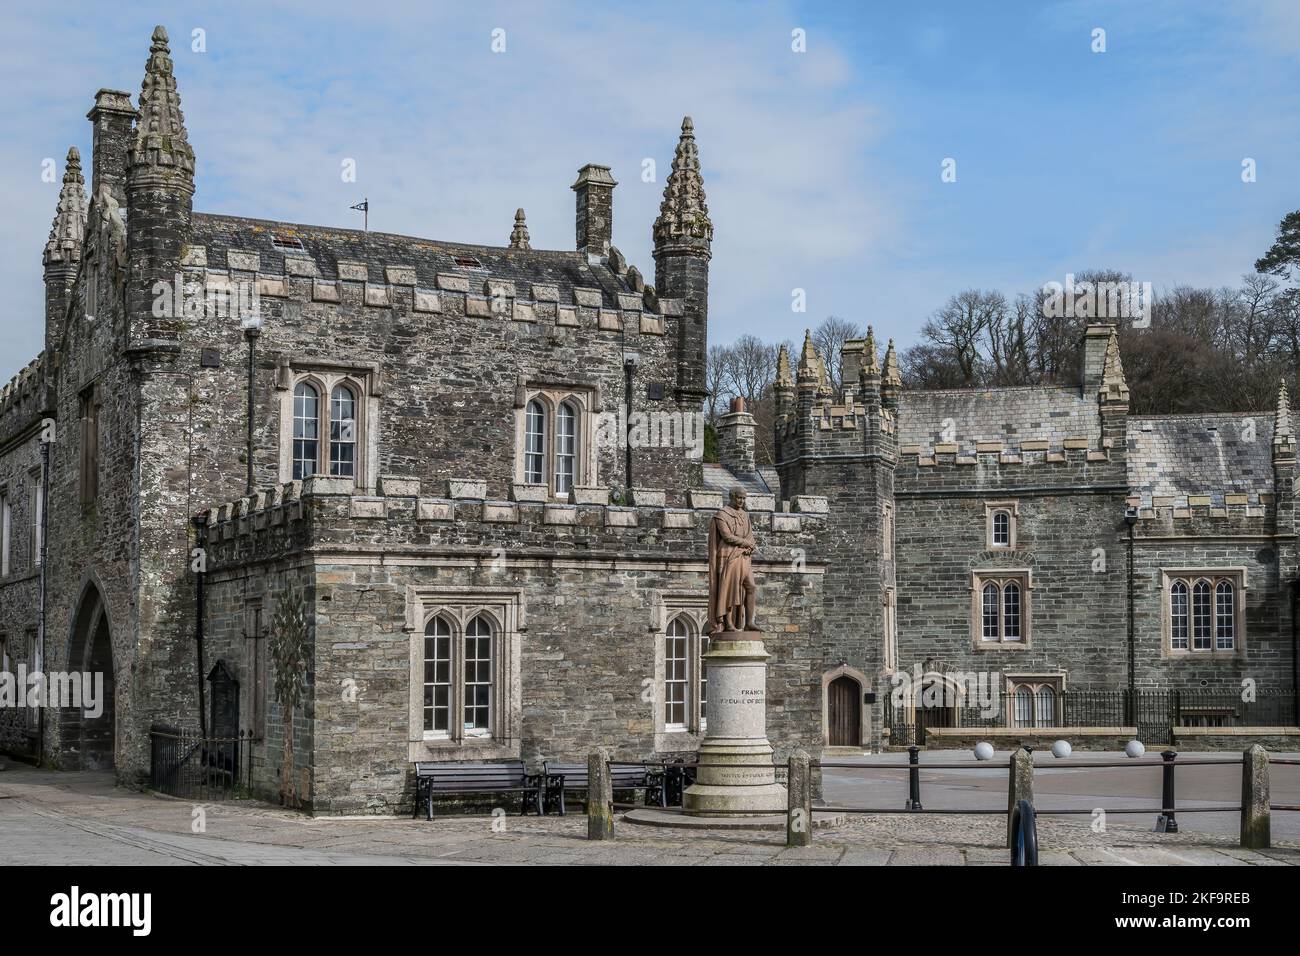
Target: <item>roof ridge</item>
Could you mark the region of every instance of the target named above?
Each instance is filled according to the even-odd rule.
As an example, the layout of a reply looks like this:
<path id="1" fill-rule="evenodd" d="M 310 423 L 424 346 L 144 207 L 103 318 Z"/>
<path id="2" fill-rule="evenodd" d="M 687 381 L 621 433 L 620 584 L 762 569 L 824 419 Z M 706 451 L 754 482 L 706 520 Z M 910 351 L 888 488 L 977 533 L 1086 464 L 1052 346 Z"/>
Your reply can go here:
<path id="1" fill-rule="evenodd" d="M 503 253 L 520 251 L 505 245 L 498 246 L 489 244 L 437 239 L 400 233 L 390 233 L 371 230 L 361 230 L 338 226 L 256 218 L 220 213 L 195 212 L 193 216 L 197 219 L 234 220 L 261 225 L 282 227 L 297 230 L 318 230 L 343 233 L 352 233 L 364 237 L 369 236 L 468 249 L 481 249 L 499 251 Z M 587 261 L 587 255 L 581 251 L 560 249 L 530 248 L 528 252 L 570 256 Z"/>

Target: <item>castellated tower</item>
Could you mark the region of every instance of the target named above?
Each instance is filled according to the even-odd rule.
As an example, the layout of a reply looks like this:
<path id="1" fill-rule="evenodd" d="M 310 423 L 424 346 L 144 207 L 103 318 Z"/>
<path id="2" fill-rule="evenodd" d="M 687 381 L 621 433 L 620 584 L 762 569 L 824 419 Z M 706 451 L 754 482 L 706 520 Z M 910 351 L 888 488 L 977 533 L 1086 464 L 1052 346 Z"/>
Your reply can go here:
<path id="1" fill-rule="evenodd" d="M 678 365 L 677 400 L 684 408 L 698 409 L 708 395 L 706 383 L 708 274 L 713 228 L 707 209 L 692 121 L 689 116 L 683 119 L 680 136 L 658 216 L 653 226 L 656 294 L 661 297 L 684 300 L 683 314 L 677 320 Z"/>
<path id="2" fill-rule="evenodd" d="M 880 726 L 880 704 L 889 692 L 887 674 L 894 666 L 893 604 L 895 587 L 893 547 L 894 479 L 897 451 L 894 423 L 901 385 L 896 355 L 891 341 L 882 372 L 873 332 L 863 341 L 851 341 L 844 346 L 844 385 L 841 394 L 834 393 L 825 364 L 807 333 L 795 374 L 792 378 L 789 357 L 782 348 L 775 387 L 777 467 L 786 499 L 799 495 L 822 496 L 828 500 L 827 539 L 829 558 L 825 584 L 824 658 L 828 669 L 822 676 L 824 713 L 831 694 L 856 695 L 851 709 L 835 708 L 836 715 L 858 714 L 857 726 L 828 728 L 828 739 L 861 746 L 875 745 Z"/>

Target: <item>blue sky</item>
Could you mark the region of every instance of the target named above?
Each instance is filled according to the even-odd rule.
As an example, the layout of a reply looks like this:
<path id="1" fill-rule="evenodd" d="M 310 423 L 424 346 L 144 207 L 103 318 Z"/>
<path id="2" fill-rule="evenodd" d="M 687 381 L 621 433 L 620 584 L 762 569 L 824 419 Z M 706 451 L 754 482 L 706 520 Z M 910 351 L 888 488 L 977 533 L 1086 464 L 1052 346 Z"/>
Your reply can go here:
<path id="1" fill-rule="evenodd" d="M 505 245 L 516 206 L 526 208 L 534 247 L 572 248 L 574 173 L 585 162 L 609 163 L 615 173 L 615 245 L 651 277 L 650 233 L 682 115 L 693 115 L 715 231 L 710 332 L 713 343 L 747 332 L 783 340 L 835 313 L 909 344 L 927 316 L 953 292 L 972 286 L 1024 292 L 1082 269 L 1115 267 L 1160 287 L 1233 284 L 1268 246 L 1283 214 L 1300 206 L 1300 2 L 786 3 L 311 3 L 121 3 L 11 6 L 0 41 L 0 78 L 10 92 L 1 108 L 0 191 L 5 199 L 0 258 L 9 316 L 0 326 L 0 381 L 34 357 L 42 340 L 41 256 L 59 186 L 41 182 L 41 162 L 77 144 L 88 164 L 90 127 L 84 116 L 100 86 L 138 92 L 153 24 L 169 28 L 183 108 L 197 157 L 196 210 L 336 225 L 360 225 L 349 205 L 369 196 L 372 229 L 449 240 Z M 1242 159 L 1255 159 L 1257 182 L 1241 182 Z M 791 311 L 795 288 L 806 290 L 807 314 Z M 343 160 L 356 160 L 357 182 L 341 181 Z M 956 160 L 957 181 L 941 182 L 944 159 Z M 1095 28 L 1105 29 L 1106 52 L 1091 52 Z M 204 30 L 206 53 L 190 50 L 193 30 Z M 806 32 L 806 53 L 790 49 L 795 29 Z M 494 29 L 505 30 L 505 53 L 491 51 Z M 641 181 L 646 158 L 657 162 L 655 182 Z"/>

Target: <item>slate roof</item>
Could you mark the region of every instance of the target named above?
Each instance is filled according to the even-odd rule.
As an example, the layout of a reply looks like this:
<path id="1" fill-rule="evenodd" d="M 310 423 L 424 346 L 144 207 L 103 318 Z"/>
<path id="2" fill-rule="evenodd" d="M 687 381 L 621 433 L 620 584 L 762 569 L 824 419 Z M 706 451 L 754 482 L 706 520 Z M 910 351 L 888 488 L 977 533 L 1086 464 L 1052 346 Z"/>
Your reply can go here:
<path id="1" fill-rule="evenodd" d="M 1224 493 L 1260 494 L 1273 492 L 1272 444 L 1273 416 L 1272 412 L 1177 415 L 1129 418 L 1127 426 L 1128 481 L 1134 494 L 1141 494 L 1145 506 L 1156 496 L 1210 495 L 1214 506 L 1224 506 Z"/>
<path id="2" fill-rule="evenodd" d="M 1057 448 L 1067 438 L 1086 438 L 1095 446 L 1100 446 L 1100 420 L 1096 396 L 1085 398 L 1078 387 L 1029 386 L 993 388 L 912 391 L 901 391 L 897 421 L 899 446 L 920 445 L 926 451 L 942 440 L 946 420 L 951 419 L 956 442 L 965 450 L 976 442 L 1001 440 L 1013 446 L 1021 439 L 1047 439 Z"/>
<path id="3" fill-rule="evenodd" d="M 262 272 L 281 274 L 286 250 L 275 243 L 277 237 L 298 240 L 303 251 L 292 250 L 287 254 L 314 260 L 320 279 L 338 279 L 338 260 L 366 263 L 370 282 L 385 283 L 384 266 L 414 266 L 419 287 L 433 289 L 439 272 L 469 276 L 473 294 L 483 294 L 482 285 L 474 286 L 475 277 L 514 280 L 520 299 L 533 298 L 529 286 L 533 283 L 557 286 L 561 304 L 574 304 L 573 287 L 604 290 L 605 307 L 617 308 L 616 294 L 633 292 L 626 282 L 605 264 L 591 262 L 584 252 L 534 249 L 526 250 L 448 242 L 382 233 L 201 213 L 194 213 L 191 245 L 206 247 L 208 269 L 226 270 L 228 250 L 260 253 Z M 477 261 L 478 268 L 456 259 Z"/>
<path id="4" fill-rule="evenodd" d="M 759 466 L 757 476 L 738 476 L 720 463 L 704 463 L 703 468 L 703 485 L 706 490 L 728 491 L 739 484 L 749 492 L 766 493 L 778 493 L 780 485 L 779 478 L 776 469 L 771 466 Z"/>

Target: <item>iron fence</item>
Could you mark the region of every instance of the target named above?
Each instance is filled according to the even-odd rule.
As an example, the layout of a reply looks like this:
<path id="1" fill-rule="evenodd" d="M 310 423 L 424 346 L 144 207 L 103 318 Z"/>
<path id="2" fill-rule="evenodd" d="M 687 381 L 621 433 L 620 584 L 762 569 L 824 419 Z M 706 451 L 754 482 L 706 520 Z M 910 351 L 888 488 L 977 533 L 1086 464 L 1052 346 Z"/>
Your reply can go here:
<path id="1" fill-rule="evenodd" d="M 978 702 L 940 691 L 927 698 L 923 691 L 915 702 L 901 707 L 892 697 L 885 702 L 885 723 L 890 732 L 891 746 L 925 745 L 927 730 L 935 728 L 968 728 L 980 730 L 1001 730 L 1094 727 L 1136 727 L 1138 739 L 1155 744 L 1173 743 L 1175 729 L 1296 726 L 1297 704 L 1295 691 L 1271 691 L 1246 694 L 1239 690 L 1187 689 L 1120 691 L 1079 690 L 1058 692 L 1001 692 Z"/>
<path id="2" fill-rule="evenodd" d="M 251 732 L 241 732 L 234 736 L 216 736 L 155 723 L 150 730 L 151 750 L 150 787 L 155 791 L 184 799 L 217 800 L 228 798 L 241 790 L 251 790 L 252 746 L 254 739 Z"/>

